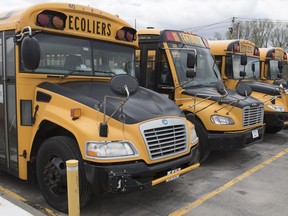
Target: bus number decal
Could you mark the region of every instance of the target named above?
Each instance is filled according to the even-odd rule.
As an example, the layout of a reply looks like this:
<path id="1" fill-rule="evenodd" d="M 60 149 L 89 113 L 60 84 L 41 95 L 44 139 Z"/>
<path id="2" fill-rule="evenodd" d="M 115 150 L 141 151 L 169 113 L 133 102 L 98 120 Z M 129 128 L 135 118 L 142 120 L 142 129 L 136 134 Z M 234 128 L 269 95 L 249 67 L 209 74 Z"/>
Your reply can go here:
<path id="1" fill-rule="evenodd" d="M 76 8 L 74 4 L 69 4 L 69 6 L 68 4 L 69 8 L 74 9 Z"/>

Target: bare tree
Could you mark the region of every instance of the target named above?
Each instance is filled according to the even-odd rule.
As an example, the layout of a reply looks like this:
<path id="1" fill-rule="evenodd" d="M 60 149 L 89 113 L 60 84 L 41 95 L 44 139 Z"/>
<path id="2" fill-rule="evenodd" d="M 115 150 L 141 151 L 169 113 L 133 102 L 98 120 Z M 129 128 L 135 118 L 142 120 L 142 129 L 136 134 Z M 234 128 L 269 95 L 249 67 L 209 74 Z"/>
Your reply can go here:
<path id="1" fill-rule="evenodd" d="M 245 39 L 249 40 L 253 42 L 259 47 L 267 47 L 270 40 L 270 38 L 272 31 L 274 27 L 274 23 L 271 21 L 267 19 L 268 20 L 250 21 L 244 21 L 246 22 L 241 21 L 237 22 L 233 22 L 231 27 L 232 29 L 232 33 L 230 37 L 230 39 L 237 39 L 235 38 L 241 39 Z"/>
<path id="2" fill-rule="evenodd" d="M 288 46 L 288 31 L 287 29 L 288 25 L 286 24 L 281 23 L 277 22 L 275 25 L 275 26 L 271 33 L 271 37 L 270 41 L 272 46 L 275 47 L 280 47 L 284 49 L 285 50 L 287 50 Z"/>
<path id="3" fill-rule="evenodd" d="M 225 35 L 224 37 L 220 32 L 215 32 L 214 34 L 214 38 L 213 40 L 215 40 L 215 39 L 218 40 L 224 40 L 225 39 Z"/>

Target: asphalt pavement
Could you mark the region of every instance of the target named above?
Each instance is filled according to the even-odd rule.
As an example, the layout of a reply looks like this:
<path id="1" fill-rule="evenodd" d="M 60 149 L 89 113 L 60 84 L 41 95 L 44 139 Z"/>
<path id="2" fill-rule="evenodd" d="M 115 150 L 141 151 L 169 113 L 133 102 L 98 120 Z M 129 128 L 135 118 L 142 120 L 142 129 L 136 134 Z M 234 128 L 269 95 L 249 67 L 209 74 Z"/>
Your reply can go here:
<path id="1" fill-rule="evenodd" d="M 125 194 L 110 194 L 99 197 L 92 197 L 87 206 L 81 210 L 81 216 L 103 216 L 127 215 L 156 216 L 172 215 L 207 216 L 215 215 L 228 216 L 286 216 L 288 211 L 288 130 L 284 130 L 276 134 L 266 134 L 262 143 L 255 144 L 243 149 L 226 152 L 216 152 L 212 153 L 206 162 L 197 169 L 190 172 L 171 182 L 160 184 L 152 188 L 140 191 L 136 191 Z M 0 215 L 47 215 L 51 216 L 60 215 L 66 215 L 55 210 L 46 203 L 37 186 L 28 185 L 27 182 L 18 179 L 4 172 L 0 172 Z"/>

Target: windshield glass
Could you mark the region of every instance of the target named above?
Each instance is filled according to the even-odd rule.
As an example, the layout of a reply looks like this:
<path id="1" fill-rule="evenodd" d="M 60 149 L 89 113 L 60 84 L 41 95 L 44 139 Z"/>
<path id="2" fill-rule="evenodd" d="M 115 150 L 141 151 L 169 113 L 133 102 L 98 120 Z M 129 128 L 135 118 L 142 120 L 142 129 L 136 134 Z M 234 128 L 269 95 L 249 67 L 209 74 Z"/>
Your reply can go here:
<path id="1" fill-rule="evenodd" d="M 133 76 L 135 75 L 135 50 L 134 48 L 101 41 L 92 40 L 45 34 L 37 34 L 35 36 L 40 43 L 41 57 L 39 67 L 32 73 L 59 74 L 70 74 L 84 76 L 112 76 L 116 74 L 129 74 Z M 21 69 L 23 72 L 27 72 L 23 67 L 22 65 Z"/>
<path id="2" fill-rule="evenodd" d="M 277 79 L 277 75 L 280 74 L 282 75 L 282 78 L 287 80 L 288 71 L 286 70 L 288 70 L 288 66 L 286 61 L 282 61 L 283 67 L 284 68 L 280 69 L 278 67 L 278 62 L 280 61 L 276 60 L 270 60 L 269 62 L 269 66 L 267 76 L 268 79 L 272 79 L 273 80 Z"/>
<path id="3" fill-rule="evenodd" d="M 186 77 L 186 73 L 188 69 L 187 66 L 187 53 L 195 53 L 196 49 L 197 54 L 196 77 L 190 82 L 189 82 L 181 87 L 185 87 L 184 88 L 202 85 L 205 86 L 215 86 L 216 82 L 221 79 L 220 73 L 214 60 L 211 54 L 209 49 L 205 48 L 186 46 L 188 48 L 180 48 L 184 45 L 177 45 L 181 47 L 170 49 L 174 63 L 177 73 L 180 85 L 190 80 Z"/>
<path id="4" fill-rule="evenodd" d="M 245 79 L 246 78 L 260 79 L 260 62 L 259 58 L 251 57 L 247 56 L 247 65 L 241 65 L 241 56 L 239 55 L 234 55 L 232 56 L 233 68 L 233 74 L 235 79 L 240 79 L 240 71 L 245 71 L 246 73 Z M 254 67 L 254 71 L 253 72 L 253 67 Z M 252 66 L 253 64 L 254 66 Z"/>

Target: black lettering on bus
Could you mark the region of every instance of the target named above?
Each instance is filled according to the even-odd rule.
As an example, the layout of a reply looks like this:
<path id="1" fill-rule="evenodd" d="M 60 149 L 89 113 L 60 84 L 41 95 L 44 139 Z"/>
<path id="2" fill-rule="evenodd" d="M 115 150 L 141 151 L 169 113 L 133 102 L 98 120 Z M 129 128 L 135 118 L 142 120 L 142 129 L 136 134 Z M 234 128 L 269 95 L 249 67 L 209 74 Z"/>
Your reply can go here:
<path id="1" fill-rule="evenodd" d="M 101 22 L 97 21 L 96 29 L 96 33 L 99 34 L 100 34 L 100 30 L 99 32 L 100 27 L 100 23 Z"/>
<path id="2" fill-rule="evenodd" d="M 93 21 L 93 25 L 92 30 L 93 28 L 93 34 L 95 34 L 96 23 L 94 19 Z"/>
<path id="3" fill-rule="evenodd" d="M 73 20 L 73 16 L 69 16 L 69 23 L 68 28 L 72 30 L 73 30 L 72 24 Z"/>
<path id="4" fill-rule="evenodd" d="M 76 16 L 74 22 L 74 27 L 78 32 L 79 28 L 79 24 L 78 26 L 79 21 L 79 17 Z"/>
<path id="5" fill-rule="evenodd" d="M 103 21 L 102 26 L 102 35 L 104 35 L 105 37 L 106 33 L 106 25 Z"/>
<path id="6" fill-rule="evenodd" d="M 107 36 L 111 36 L 111 25 L 112 24 L 108 23 L 107 28 Z"/>
<path id="7" fill-rule="evenodd" d="M 91 33 L 90 24 L 90 20 L 88 18 L 87 23 L 87 32 L 90 33 Z"/>
<path id="8" fill-rule="evenodd" d="M 83 17 L 81 20 L 81 30 L 84 32 L 86 29 L 86 21 Z"/>

